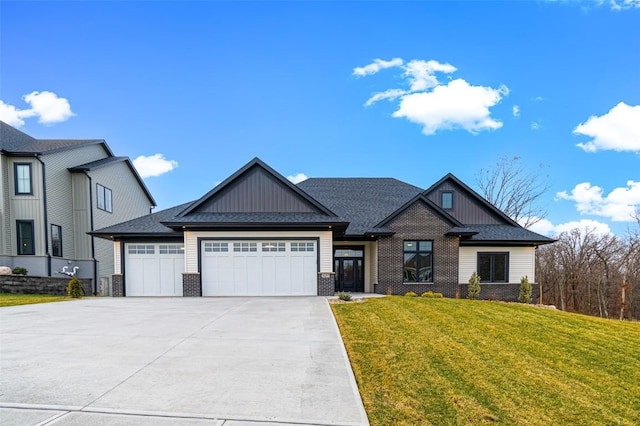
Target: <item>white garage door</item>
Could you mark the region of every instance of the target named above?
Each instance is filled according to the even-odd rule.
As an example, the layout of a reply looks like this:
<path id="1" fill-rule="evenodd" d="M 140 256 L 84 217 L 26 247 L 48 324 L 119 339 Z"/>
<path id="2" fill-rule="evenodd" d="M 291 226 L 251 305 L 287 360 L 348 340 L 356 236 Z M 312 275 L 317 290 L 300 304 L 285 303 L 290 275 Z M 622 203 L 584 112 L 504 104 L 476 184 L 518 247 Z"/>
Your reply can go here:
<path id="1" fill-rule="evenodd" d="M 201 250 L 202 256 L 202 290 L 204 296 L 253 296 L 308 295 L 317 295 L 317 241 L 233 241 L 203 241 Z"/>
<path id="2" fill-rule="evenodd" d="M 125 276 L 126 296 L 183 296 L 182 275 L 184 268 L 184 244 L 126 244 Z"/>

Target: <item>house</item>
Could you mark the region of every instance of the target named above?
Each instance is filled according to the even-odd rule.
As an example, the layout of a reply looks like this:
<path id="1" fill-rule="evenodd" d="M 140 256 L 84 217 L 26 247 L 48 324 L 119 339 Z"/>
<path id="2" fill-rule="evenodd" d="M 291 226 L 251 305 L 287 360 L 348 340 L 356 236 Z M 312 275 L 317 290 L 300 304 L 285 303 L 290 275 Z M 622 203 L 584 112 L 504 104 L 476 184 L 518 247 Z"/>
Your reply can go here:
<path id="1" fill-rule="evenodd" d="M 70 272 L 77 266 L 76 274 L 80 278 L 91 279 L 94 292 L 107 294 L 111 287 L 110 279 L 114 272 L 113 243 L 90 236 L 88 232 L 150 213 L 155 201 L 128 158 L 115 156 L 104 140 L 58 140 L 36 139 L 0 121 L 0 266 L 25 267 L 32 276 L 65 276 L 58 273 L 65 267 Z"/>
<path id="2" fill-rule="evenodd" d="M 475 270 L 482 276 L 483 297 L 508 300 L 517 298 L 521 277 L 527 275 L 531 283 L 535 281 L 535 248 L 554 240 L 524 229 L 450 173 L 425 190 L 392 178 L 311 178 L 295 185 L 256 157 L 198 200 L 92 232 L 92 235 L 113 241 L 115 255 L 113 296 L 158 296 L 331 295 L 338 291 L 402 294 L 408 291 L 419 293 L 431 290 L 449 297 L 465 297 L 468 279 Z"/>

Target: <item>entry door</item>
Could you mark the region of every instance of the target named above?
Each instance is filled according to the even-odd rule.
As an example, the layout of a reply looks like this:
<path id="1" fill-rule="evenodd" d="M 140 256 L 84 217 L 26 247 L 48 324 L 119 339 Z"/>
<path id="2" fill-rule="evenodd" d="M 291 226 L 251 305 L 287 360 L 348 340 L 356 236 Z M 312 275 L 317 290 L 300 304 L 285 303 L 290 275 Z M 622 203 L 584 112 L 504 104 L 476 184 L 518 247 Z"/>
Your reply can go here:
<path id="1" fill-rule="evenodd" d="M 364 292 L 364 283 L 363 260 L 362 258 L 337 258 L 335 261 L 336 285 L 336 291 L 357 292 Z"/>

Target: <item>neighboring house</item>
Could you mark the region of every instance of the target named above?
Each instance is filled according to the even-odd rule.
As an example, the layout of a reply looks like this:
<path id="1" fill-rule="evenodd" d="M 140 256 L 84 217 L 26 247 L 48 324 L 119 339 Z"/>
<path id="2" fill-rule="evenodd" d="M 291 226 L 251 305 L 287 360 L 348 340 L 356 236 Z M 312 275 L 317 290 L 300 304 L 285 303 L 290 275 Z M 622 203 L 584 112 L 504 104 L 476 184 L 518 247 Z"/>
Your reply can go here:
<path id="1" fill-rule="evenodd" d="M 535 248 L 554 241 L 524 229 L 450 174 L 426 190 L 391 178 L 312 178 L 295 185 L 256 158 L 198 200 L 123 223 L 95 231 L 92 235 L 112 240 L 116 249 L 112 295 L 142 296 L 332 295 L 335 291 L 372 292 L 387 294 L 421 293 L 430 290 L 451 297 L 465 297 L 469 277 L 476 270 L 482 277 L 482 297 L 509 300 L 517 298 L 520 280 L 524 276 L 535 282 Z"/>
<path id="2" fill-rule="evenodd" d="M 110 279 L 114 272 L 113 243 L 90 236 L 88 232 L 150 213 L 156 203 L 128 158 L 114 156 L 104 140 L 56 140 L 36 139 L 0 121 L 0 266 L 25 267 L 30 275 L 65 277 L 59 273 L 65 265 L 70 272 L 77 265 L 77 277 L 91 279 L 94 292 L 105 294 L 111 289 Z"/>

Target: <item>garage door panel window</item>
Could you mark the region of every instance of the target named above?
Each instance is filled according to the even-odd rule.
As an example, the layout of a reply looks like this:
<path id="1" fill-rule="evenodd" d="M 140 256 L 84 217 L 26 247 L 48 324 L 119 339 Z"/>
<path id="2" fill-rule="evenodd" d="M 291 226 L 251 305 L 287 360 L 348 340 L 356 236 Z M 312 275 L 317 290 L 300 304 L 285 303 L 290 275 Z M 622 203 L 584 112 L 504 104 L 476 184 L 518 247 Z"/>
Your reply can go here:
<path id="1" fill-rule="evenodd" d="M 311 252 L 315 251 L 315 244 L 312 242 L 291 242 L 291 251 L 294 252 Z"/>
<path id="2" fill-rule="evenodd" d="M 234 242 L 233 245 L 233 251 L 236 252 L 257 252 L 257 243 L 253 242 Z"/>
<path id="3" fill-rule="evenodd" d="M 180 254 L 184 252 L 184 245 L 182 244 L 163 244 L 159 245 L 159 253 L 162 254 Z"/>
<path id="4" fill-rule="evenodd" d="M 286 250 L 286 243 L 284 242 L 263 242 L 261 246 L 262 246 L 262 252 L 285 252 Z"/>
<path id="5" fill-rule="evenodd" d="M 152 245 L 138 244 L 132 244 L 128 245 L 128 254 L 155 254 L 155 246 L 151 244 Z"/>
<path id="6" fill-rule="evenodd" d="M 212 253 L 227 252 L 229 251 L 227 242 L 205 242 L 204 245 L 204 249 L 205 253 Z"/>

